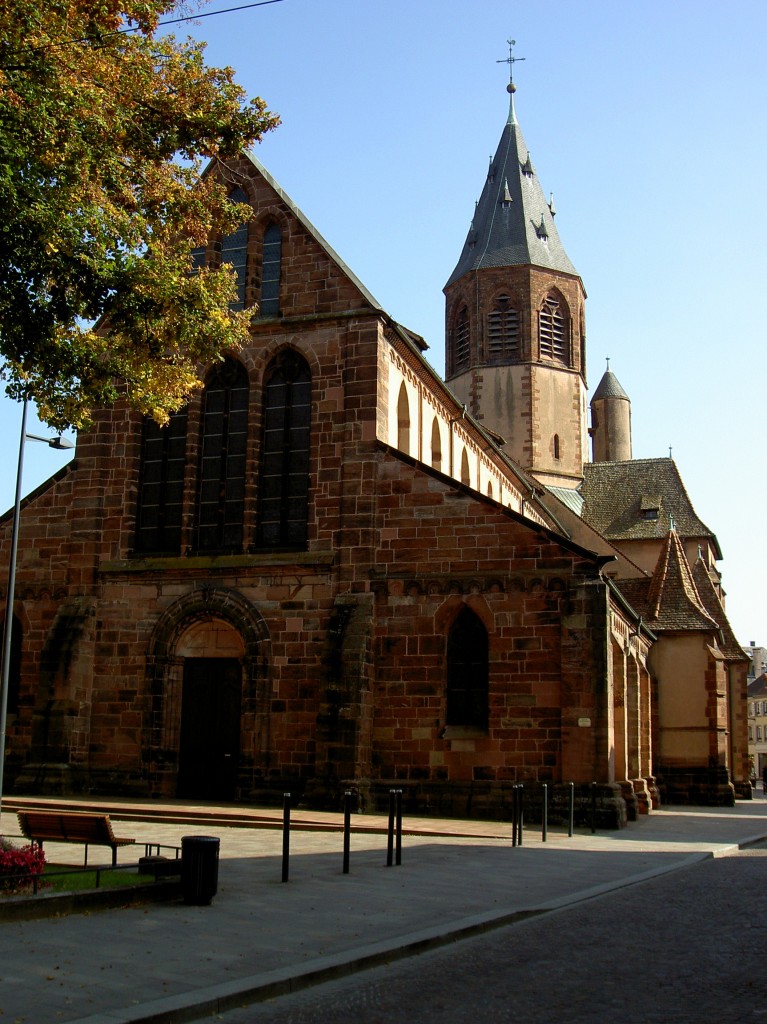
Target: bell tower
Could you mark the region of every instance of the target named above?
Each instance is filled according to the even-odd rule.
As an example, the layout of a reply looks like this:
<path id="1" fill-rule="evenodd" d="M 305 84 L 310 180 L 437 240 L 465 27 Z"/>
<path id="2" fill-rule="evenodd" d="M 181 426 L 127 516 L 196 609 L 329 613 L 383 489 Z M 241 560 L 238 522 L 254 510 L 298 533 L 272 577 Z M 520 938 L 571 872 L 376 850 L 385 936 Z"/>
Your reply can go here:
<path id="1" fill-rule="evenodd" d="M 523 468 L 547 485 L 575 488 L 581 482 L 583 465 L 588 459 L 588 421 L 585 375 L 585 292 L 580 277 L 568 257 L 557 233 L 553 200 L 546 201 L 516 116 L 511 68 L 518 59 L 512 56 L 509 40 L 509 114 L 492 161 L 460 258 L 446 285 L 446 381 L 479 422 L 505 439 L 505 451 Z"/>

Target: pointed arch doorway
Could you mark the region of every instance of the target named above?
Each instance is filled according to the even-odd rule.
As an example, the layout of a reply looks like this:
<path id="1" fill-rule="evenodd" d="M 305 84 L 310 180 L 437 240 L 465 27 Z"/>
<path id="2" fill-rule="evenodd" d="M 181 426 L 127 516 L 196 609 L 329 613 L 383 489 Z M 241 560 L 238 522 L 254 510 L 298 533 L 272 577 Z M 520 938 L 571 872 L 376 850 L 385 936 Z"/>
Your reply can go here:
<path id="1" fill-rule="evenodd" d="M 238 633 L 227 623 L 213 620 L 194 624 L 181 638 L 177 652 L 183 659 L 177 795 L 182 798 L 221 801 L 235 800 L 239 765 L 243 674 L 242 668 L 243 642 Z"/>

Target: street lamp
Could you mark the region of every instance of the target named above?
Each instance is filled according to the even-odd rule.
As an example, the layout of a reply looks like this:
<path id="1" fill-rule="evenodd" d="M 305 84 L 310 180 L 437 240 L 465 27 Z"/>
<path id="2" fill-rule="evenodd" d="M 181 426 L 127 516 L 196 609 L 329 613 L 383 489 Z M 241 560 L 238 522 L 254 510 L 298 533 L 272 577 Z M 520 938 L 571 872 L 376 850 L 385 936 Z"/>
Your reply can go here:
<path id="1" fill-rule="evenodd" d="M 25 395 L 22 410 L 22 416 L 11 541 L 2 652 L 2 685 L 0 691 L 0 812 L 2 808 L 8 693 L 9 689 L 13 611 L 15 588 L 16 566 L 20 512 L 24 450 L 26 440 L 30 439 L 46 443 L 51 447 L 58 450 L 72 449 L 75 445 L 60 436 L 48 438 L 26 433 L 28 399 Z"/>

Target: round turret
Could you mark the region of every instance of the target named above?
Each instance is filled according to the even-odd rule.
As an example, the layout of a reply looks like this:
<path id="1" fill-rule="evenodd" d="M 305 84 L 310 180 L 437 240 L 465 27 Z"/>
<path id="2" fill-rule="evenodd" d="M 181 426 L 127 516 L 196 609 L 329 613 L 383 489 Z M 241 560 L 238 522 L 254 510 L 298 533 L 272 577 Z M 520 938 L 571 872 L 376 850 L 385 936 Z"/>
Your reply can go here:
<path id="1" fill-rule="evenodd" d="M 591 407 L 593 462 L 628 461 L 632 459 L 631 422 L 631 405 L 630 400 L 618 381 L 617 377 L 608 368 L 591 399 Z"/>

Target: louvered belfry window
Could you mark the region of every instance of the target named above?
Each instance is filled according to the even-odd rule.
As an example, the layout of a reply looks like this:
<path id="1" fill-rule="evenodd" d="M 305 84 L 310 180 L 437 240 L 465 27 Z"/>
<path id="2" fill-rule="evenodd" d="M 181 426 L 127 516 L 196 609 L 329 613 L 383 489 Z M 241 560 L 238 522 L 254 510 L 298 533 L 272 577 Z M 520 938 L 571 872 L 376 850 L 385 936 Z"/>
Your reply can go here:
<path id="1" fill-rule="evenodd" d="M 247 372 L 236 360 L 226 359 L 211 370 L 207 379 L 203 399 L 200 467 L 198 485 L 197 518 L 197 545 L 198 550 L 236 553 L 242 551 L 249 390 Z"/>
<path id="2" fill-rule="evenodd" d="M 519 313 L 511 304 L 510 296 L 504 294 L 498 297 L 492 310 L 488 316 L 487 327 L 488 331 L 487 346 L 488 361 L 492 363 L 499 363 L 518 358 L 519 354 Z"/>
<path id="3" fill-rule="evenodd" d="M 237 312 L 245 307 L 247 267 L 248 223 L 244 222 L 238 226 L 234 232 L 223 237 L 221 245 L 221 262 L 232 264 L 237 276 L 237 301 L 231 304 L 231 308 Z M 234 203 L 248 203 L 247 197 L 242 189 L 236 188 L 229 194 L 229 200 Z"/>
<path id="4" fill-rule="evenodd" d="M 453 370 L 458 371 L 467 367 L 470 362 L 470 324 L 467 310 L 464 306 L 460 311 L 455 322 L 453 352 Z"/>
<path id="5" fill-rule="evenodd" d="M 258 547 L 298 549 L 305 547 L 307 539 L 311 411 L 311 375 L 307 363 L 293 349 L 286 349 L 277 356 L 270 365 L 265 376 L 263 423 L 257 528 L 257 543 Z"/>
<path id="6" fill-rule="evenodd" d="M 186 463 L 187 410 L 184 408 L 171 414 L 168 424 L 161 427 L 149 417 L 144 420 L 142 433 L 138 507 L 136 522 L 136 550 L 140 553 L 180 554 L 184 483 Z"/>
<path id="7" fill-rule="evenodd" d="M 562 304 L 556 295 L 548 294 L 545 299 L 539 312 L 539 334 L 540 354 L 541 358 L 549 358 L 565 363 L 569 362 L 568 320 Z"/>

